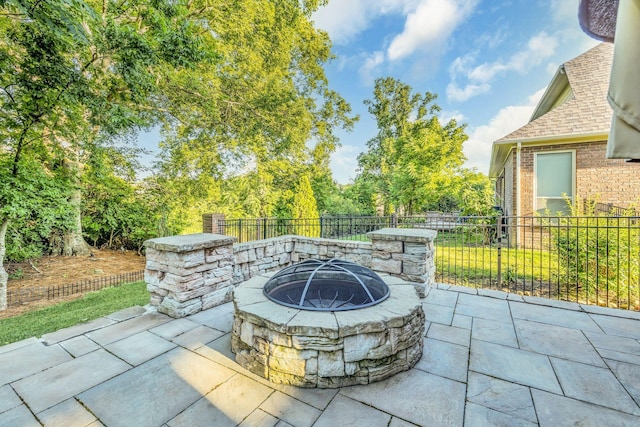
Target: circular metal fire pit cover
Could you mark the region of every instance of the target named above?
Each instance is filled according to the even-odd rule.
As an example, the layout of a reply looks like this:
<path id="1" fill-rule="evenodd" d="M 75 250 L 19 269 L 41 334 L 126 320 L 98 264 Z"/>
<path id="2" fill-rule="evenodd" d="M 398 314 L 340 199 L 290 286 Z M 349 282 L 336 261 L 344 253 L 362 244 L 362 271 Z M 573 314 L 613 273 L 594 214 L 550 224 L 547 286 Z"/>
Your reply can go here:
<path id="1" fill-rule="evenodd" d="M 352 262 L 335 259 L 328 260 L 308 260 L 286 267 L 270 278 L 266 283 L 263 290 L 265 295 L 274 302 L 286 306 L 299 309 L 318 311 L 339 311 L 350 310 L 372 306 L 385 300 L 389 295 L 389 288 L 377 274 L 368 268 Z"/>

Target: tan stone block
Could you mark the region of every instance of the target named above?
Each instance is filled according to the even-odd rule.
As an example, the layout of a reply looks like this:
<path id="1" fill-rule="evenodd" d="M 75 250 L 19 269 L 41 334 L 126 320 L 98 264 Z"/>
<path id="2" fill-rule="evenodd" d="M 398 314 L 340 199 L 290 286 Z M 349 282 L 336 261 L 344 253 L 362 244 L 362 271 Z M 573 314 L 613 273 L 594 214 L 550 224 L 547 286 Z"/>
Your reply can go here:
<path id="1" fill-rule="evenodd" d="M 293 375 L 286 373 L 280 372 L 276 370 L 269 370 L 269 375 L 268 377 L 269 381 L 280 384 L 289 385 L 305 388 L 312 388 L 316 387 L 318 380 L 317 375 L 309 375 L 301 376 Z"/>
<path id="2" fill-rule="evenodd" d="M 249 322 L 241 322 L 240 333 L 239 337 L 241 341 L 250 346 L 254 346 L 254 325 Z"/>
<path id="3" fill-rule="evenodd" d="M 318 337 L 300 336 L 293 335 L 295 336 L 290 337 L 291 341 L 291 346 L 297 349 L 303 350 L 304 349 L 327 351 L 335 351 L 343 349 L 343 340 L 340 338 Z"/>
<path id="4" fill-rule="evenodd" d="M 268 360 L 269 360 L 268 364 L 271 374 L 274 370 L 279 372 L 301 377 L 304 377 L 306 372 L 306 360 L 302 359 L 292 359 L 275 357 L 275 356 L 271 354 Z"/>
<path id="5" fill-rule="evenodd" d="M 203 310 L 227 303 L 232 300 L 233 292 L 233 286 L 228 286 L 222 288 L 216 289 L 202 296 L 202 304 Z"/>
<path id="6" fill-rule="evenodd" d="M 213 292 L 213 288 L 203 286 L 198 288 L 191 290 L 180 292 L 170 292 L 169 296 L 175 299 L 180 302 L 184 302 L 201 297 L 206 294 Z"/>
<path id="7" fill-rule="evenodd" d="M 403 241 L 383 240 L 372 240 L 373 252 L 379 251 L 390 252 L 396 252 L 400 253 L 404 251 L 403 248 Z"/>
<path id="8" fill-rule="evenodd" d="M 379 272 L 384 272 L 392 274 L 400 274 L 402 271 L 402 261 L 395 259 L 384 260 L 375 257 L 375 252 L 372 259 L 372 267 L 371 265 L 372 270 Z"/>
<path id="9" fill-rule="evenodd" d="M 189 275 L 181 276 L 170 273 L 166 273 L 159 285 L 161 288 L 176 292 L 187 291 L 196 289 L 204 285 L 204 279 L 202 273 L 194 273 Z"/>
<path id="10" fill-rule="evenodd" d="M 389 364 L 375 367 L 369 367 L 369 382 L 375 382 L 380 381 L 390 377 L 398 373 L 409 369 L 409 366 L 407 364 L 406 358 L 399 358 L 390 363 Z"/>
<path id="11" fill-rule="evenodd" d="M 317 383 L 319 388 L 339 388 L 357 385 L 365 385 L 369 383 L 368 371 L 365 367 L 365 369 L 361 369 L 355 374 L 351 376 L 337 377 L 318 377 Z"/>
<path id="12" fill-rule="evenodd" d="M 318 354 L 318 375 L 322 377 L 330 377 L 345 376 L 345 369 L 342 351 L 329 352 L 325 351 L 320 351 Z"/>
<path id="13" fill-rule="evenodd" d="M 344 362 L 352 362 L 361 360 L 367 358 L 367 355 L 373 350 L 387 343 L 387 335 L 385 331 L 380 333 L 373 333 L 348 336 L 344 338 Z"/>
<path id="14" fill-rule="evenodd" d="M 158 312 L 163 313 L 175 318 L 181 318 L 201 311 L 202 307 L 202 302 L 200 299 L 196 299 L 182 302 L 177 301 L 167 296 L 157 308 Z"/>

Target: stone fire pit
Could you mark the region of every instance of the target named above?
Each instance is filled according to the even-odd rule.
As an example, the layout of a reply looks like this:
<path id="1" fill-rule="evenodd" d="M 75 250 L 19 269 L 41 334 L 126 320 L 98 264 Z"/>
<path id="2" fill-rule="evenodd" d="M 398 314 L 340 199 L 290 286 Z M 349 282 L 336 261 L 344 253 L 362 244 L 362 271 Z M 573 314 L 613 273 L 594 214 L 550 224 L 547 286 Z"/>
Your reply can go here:
<path id="1" fill-rule="evenodd" d="M 321 312 L 296 309 L 277 304 L 267 298 L 263 292 L 264 284 L 274 273 L 257 275 L 235 287 L 233 298 L 235 313 L 232 337 L 232 350 L 235 354 L 237 363 L 254 373 L 275 383 L 288 384 L 303 387 L 332 388 L 376 382 L 414 366 L 422 355 L 425 317 L 414 283 L 406 282 L 398 278 L 386 275 L 381 276 L 390 288 L 390 297 L 377 305 L 350 311 Z"/>

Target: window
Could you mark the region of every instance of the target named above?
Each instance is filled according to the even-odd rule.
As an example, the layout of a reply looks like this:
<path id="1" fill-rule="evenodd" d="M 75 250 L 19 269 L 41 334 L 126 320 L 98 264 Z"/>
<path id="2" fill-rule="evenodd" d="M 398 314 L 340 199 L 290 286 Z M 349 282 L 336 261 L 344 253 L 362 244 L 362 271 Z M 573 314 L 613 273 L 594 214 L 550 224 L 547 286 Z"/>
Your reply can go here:
<path id="1" fill-rule="evenodd" d="M 569 214 L 570 210 L 567 201 L 574 202 L 575 174 L 575 151 L 563 151 L 561 152 L 536 153 L 534 160 L 534 197 L 535 211 L 541 215 L 550 214 L 554 215 L 558 213 Z"/>

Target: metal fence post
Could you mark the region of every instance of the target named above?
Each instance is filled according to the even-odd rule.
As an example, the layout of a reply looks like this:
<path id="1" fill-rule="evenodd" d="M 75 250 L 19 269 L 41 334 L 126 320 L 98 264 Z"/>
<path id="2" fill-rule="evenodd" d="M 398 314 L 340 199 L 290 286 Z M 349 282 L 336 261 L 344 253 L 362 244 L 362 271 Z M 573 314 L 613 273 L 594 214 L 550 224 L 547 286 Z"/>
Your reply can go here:
<path id="1" fill-rule="evenodd" d="M 499 212 L 497 219 L 497 261 L 497 288 L 499 289 L 501 286 L 501 277 L 502 273 L 501 268 L 501 256 L 503 229 L 503 213 Z"/>

